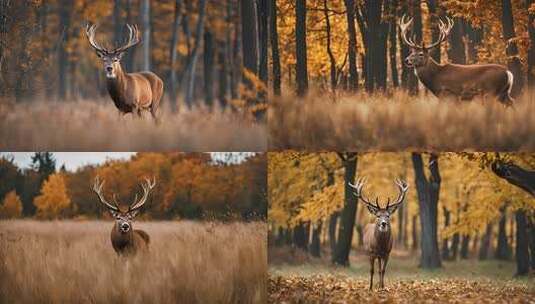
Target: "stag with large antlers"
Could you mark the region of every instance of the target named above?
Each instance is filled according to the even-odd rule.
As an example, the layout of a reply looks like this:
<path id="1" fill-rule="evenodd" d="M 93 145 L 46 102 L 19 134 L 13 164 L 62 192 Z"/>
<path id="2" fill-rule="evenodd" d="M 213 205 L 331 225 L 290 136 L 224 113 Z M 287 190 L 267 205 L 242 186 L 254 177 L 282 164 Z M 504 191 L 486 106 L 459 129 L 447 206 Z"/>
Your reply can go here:
<path id="1" fill-rule="evenodd" d="M 156 183 L 155 179 L 152 180 L 146 179 L 141 185 L 143 192 L 141 198 L 136 194 L 134 201 L 127 209 L 121 209 L 121 205 L 117 201 L 114 195 L 112 203 L 106 200 L 102 191 L 104 184 L 104 180 L 101 181 L 97 176 L 94 181 L 92 189 L 97 195 L 101 204 L 107 208 L 115 219 L 115 223 L 111 232 L 111 242 L 114 249 L 118 255 L 132 255 L 141 250 L 147 250 L 150 239 L 148 234 L 142 230 L 134 230 L 132 227 L 132 221 L 137 215 L 146 202 L 150 191 L 154 188 Z"/>
<path id="2" fill-rule="evenodd" d="M 377 197 L 373 203 L 364 195 L 362 190 L 365 182 L 363 178 L 357 180 L 356 185 L 349 183 L 349 186 L 353 188 L 355 196 L 365 204 L 370 213 L 376 216 L 376 222 L 365 225 L 364 234 L 364 247 L 369 257 L 370 267 L 370 282 L 369 289 L 372 290 L 373 286 L 374 267 L 375 261 L 377 258 L 379 268 L 380 282 L 380 288 L 384 288 L 384 276 L 386 267 L 392 247 L 393 239 L 390 224 L 390 217 L 403 202 L 409 187 L 405 182 L 398 179 L 395 182 L 399 190 L 399 196 L 393 201 L 388 197 L 386 207 L 382 208 Z"/>
<path id="3" fill-rule="evenodd" d="M 510 95 L 513 84 L 513 75 L 505 66 L 496 64 L 478 64 L 464 65 L 447 63 L 443 64 L 438 63 L 430 56 L 429 51 L 435 47 L 439 47 L 442 42 L 446 40 L 454 24 L 453 20 L 446 16 L 446 22 L 439 20 L 439 30 L 440 32 L 438 40 L 429 45 L 417 44 L 413 38 L 407 37 L 410 26 L 411 27 L 413 20 L 404 15 L 400 20 L 399 25 L 403 42 L 411 48 L 411 52 L 404 62 L 408 67 L 413 68 L 420 82 L 437 97 L 451 96 L 461 100 L 470 100 L 477 96 L 492 96 L 496 98 L 505 105 L 512 105 L 513 99 Z"/>
<path id="4" fill-rule="evenodd" d="M 112 49 L 108 49 L 100 45 L 95 39 L 95 33 L 98 25 L 95 24 L 86 26 L 86 34 L 90 44 L 96 51 L 97 56 L 102 59 L 106 75 L 108 91 L 115 105 L 121 113 L 136 113 L 141 117 L 143 111 L 149 111 L 154 119 L 158 122 L 157 113 L 161 99 L 163 95 L 163 82 L 157 75 L 152 72 L 148 71 L 133 73 L 128 73 L 123 70 L 120 63 L 121 58 L 128 49 L 133 47 L 140 43 L 140 36 L 139 31 L 136 25 L 126 25 L 129 31 L 128 39 L 125 45 Z"/>

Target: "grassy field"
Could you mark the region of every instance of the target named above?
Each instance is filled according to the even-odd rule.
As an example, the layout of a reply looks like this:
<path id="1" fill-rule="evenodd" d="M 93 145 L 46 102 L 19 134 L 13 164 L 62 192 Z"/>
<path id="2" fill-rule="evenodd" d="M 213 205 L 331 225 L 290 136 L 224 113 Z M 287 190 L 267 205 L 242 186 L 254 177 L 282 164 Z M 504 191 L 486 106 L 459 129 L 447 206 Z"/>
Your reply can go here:
<path id="1" fill-rule="evenodd" d="M 34 102 L 16 105 L 0 104 L 0 145 L 4 151 L 35 151 L 39 150 L 70 151 L 185 151 L 264 151 L 267 146 L 267 133 L 265 123 L 255 123 L 251 117 L 243 113 L 233 113 L 229 110 L 224 112 L 217 110 L 211 112 L 204 108 L 182 109 L 178 114 L 172 114 L 166 108 L 161 111 L 161 123 L 157 126 L 147 112 L 142 120 L 129 113 L 122 118 L 110 99 L 58 103 L 54 102 Z"/>
<path id="2" fill-rule="evenodd" d="M 477 151 L 500 150 L 531 151 L 535 149 L 535 120 L 532 115 L 535 111 L 535 100 L 527 95 L 517 98 L 514 108 L 507 108 L 493 100 L 475 100 L 471 102 L 440 101 L 431 94 L 413 97 L 401 92 L 395 92 L 392 96 L 378 95 L 370 96 L 363 93 L 355 95 L 345 95 L 333 97 L 328 94 L 313 94 L 307 99 L 284 98 L 272 103 L 269 112 L 269 149 L 279 150 L 290 149 L 353 151 L 396 151 L 409 149 L 416 150 L 458 151 L 473 150 Z"/>
<path id="3" fill-rule="evenodd" d="M 266 223 L 201 223 L 188 221 L 174 222 L 135 222 L 135 228 L 144 230 L 151 236 L 150 251 L 145 255 L 138 255 L 130 259 L 118 258 L 110 244 L 110 233 L 113 222 L 95 221 L 74 222 L 70 221 L 42 222 L 26 220 L 22 221 L 0 221 L 0 303 L 242 303 L 266 303 L 267 268 Z"/>
<path id="4" fill-rule="evenodd" d="M 285 302 L 290 303 L 535 303 L 535 277 L 521 278 L 513 278 L 515 263 L 492 260 L 480 262 L 476 260 L 467 260 L 443 263 L 443 268 L 436 270 L 424 270 L 418 267 L 417 254 L 413 255 L 407 252 L 393 252 L 385 273 L 385 290 L 380 290 L 377 284 L 374 291 L 369 292 L 369 263 L 362 253 L 352 255 L 351 267 L 347 268 L 330 266 L 327 260 L 314 259 L 300 264 L 272 263 L 270 255 L 269 303 Z M 377 271 L 374 282 L 378 282 Z"/>

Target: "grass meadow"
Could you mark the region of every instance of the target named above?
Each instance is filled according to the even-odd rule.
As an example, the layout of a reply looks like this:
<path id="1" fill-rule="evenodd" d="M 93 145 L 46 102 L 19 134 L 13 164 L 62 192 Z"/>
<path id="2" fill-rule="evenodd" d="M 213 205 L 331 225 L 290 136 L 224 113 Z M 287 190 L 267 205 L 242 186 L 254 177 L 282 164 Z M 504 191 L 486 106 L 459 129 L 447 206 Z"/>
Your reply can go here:
<path id="1" fill-rule="evenodd" d="M 516 99 L 514 107 L 508 109 L 493 99 L 466 101 L 439 100 L 430 93 L 416 97 L 397 91 L 389 95 L 367 95 L 363 93 L 348 95 L 335 95 L 312 93 L 303 100 L 287 97 L 274 101 L 269 110 L 269 138 L 268 146 L 273 150 L 290 149 L 352 151 L 390 151 L 413 150 L 460 151 L 533 151 L 535 147 L 535 118 L 535 98 L 527 94 Z"/>
<path id="2" fill-rule="evenodd" d="M 265 123 L 256 123 L 249 113 L 235 112 L 228 110 L 215 109 L 211 111 L 202 107 L 195 107 L 191 110 L 183 109 L 174 114 L 164 107 L 160 112 L 161 123 L 157 126 L 147 111 L 142 120 L 131 114 L 121 116 L 109 98 L 100 100 L 84 100 L 73 102 L 30 102 L 14 105 L 0 103 L 0 146 L 5 151 L 41 151 L 45 150 L 66 151 L 180 151 L 188 152 L 211 151 L 265 151 L 267 146 L 267 132 Z"/>
<path id="3" fill-rule="evenodd" d="M 30 220 L 9 220 L 0 222 L 0 303 L 265 303 L 267 298 L 267 257 L 266 224 L 261 222 L 247 223 L 225 223 L 181 221 L 177 222 L 134 222 L 134 229 L 144 229 L 151 237 L 149 252 L 129 259 L 118 257 L 113 250 L 110 241 L 110 233 L 113 223 L 106 221 L 64 221 L 42 222 Z"/>
<path id="4" fill-rule="evenodd" d="M 373 291 L 369 291 L 369 262 L 363 251 L 356 252 L 351 257 L 351 266 L 347 268 L 330 266 L 328 256 L 322 259 L 312 258 L 294 251 L 281 248 L 270 250 L 269 259 L 269 303 L 431 303 L 535 303 L 535 277 L 515 278 L 515 261 L 500 261 L 494 260 L 480 261 L 473 259 L 454 261 L 443 261 L 443 268 L 435 270 L 425 270 L 418 267 L 418 253 L 401 250 L 394 250 L 390 257 L 385 274 L 385 289 L 381 290 L 376 284 Z M 376 268 L 374 283 L 378 283 L 378 272 Z"/>

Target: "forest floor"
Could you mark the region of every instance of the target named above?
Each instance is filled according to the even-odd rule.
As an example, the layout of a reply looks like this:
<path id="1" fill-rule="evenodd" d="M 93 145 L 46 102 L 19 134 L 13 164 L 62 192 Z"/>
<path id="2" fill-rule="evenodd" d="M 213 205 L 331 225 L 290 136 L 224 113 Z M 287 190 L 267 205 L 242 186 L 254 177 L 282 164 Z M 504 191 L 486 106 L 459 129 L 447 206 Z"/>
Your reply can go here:
<path id="1" fill-rule="evenodd" d="M 145 231 L 151 236 L 149 252 L 126 259 L 117 256 L 110 243 L 110 232 L 114 223 L 110 221 L 60 221 L 42 222 L 30 220 L 0 220 L 0 303 L 262 303 L 266 303 L 267 241 L 266 224 L 262 222 L 250 223 L 226 223 L 182 221 L 176 222 L 135 222 L 134 227 Z"/>
<path id="2" fill-rule="evenodd" d="M 373 291 L 369 291 L 369 261 L 362 253 L 352 254 L 350 268 L 330 266 L 327 259 L 312 259 L 305 263 L 292 264 L 282 263 L 273 264 L 270 256 L 269 303 L 535 303 L 535 276 L 514 279 L 515 263 L 494 260 L 480 261 L 473 259 L 450 262 L 443 262 L 443 267 L 436 270 L 424 270 L 418 267 L 418 254 L 401 251 L 392 253 L 385 274 L 385 289 L 380 289 L 376 284 Z M 378 275 L 376 270 L 374 283 L 378 283 Z"/>
<path id="3" fill-rule="evenodd" d="M 132 114 L 121 115 L 110 99 L 86 100 L 72 102 L 41 102 L 37 101 L 14 105 L 0 104 L 0 147 L 5 151 L 75 151 L 181 151 L 188 152 L 211 151 L 265 151 L 267 147 L 267 124 L 255 122 L 250 114 L 215 109 L 211 111 L 201 107 L 196 107 L 191 110 L 183 109 L 174 114 L 164 107 L 160 112 L 160 124 L 156 125 L 150 114 L 145 112 L 142 119 Z"/>
<path id="4" fill-rule="evenodd" d="M 413 150 L 456 151 L 531 151 L 535 149 L 535 120 L 532 115 L 535 111 L 535 98 L 526 94 L 516 99 L 513 107 L 506 108 L 501 104 L 493 99 L 466 101 L 439 100 L 430 93 L 414 97 L 399 91 L 389 95 L 368 95 L 364 93 L 349 95 L 331 95 L 327 93 L 310 93 L 309 97 L 300 100 L 290 97 L 284 97 L 272 103 L 269 110 L 269 149 L 274 150 L 297 149 L 314 150 L 357 151 L 390 151 Z"/>

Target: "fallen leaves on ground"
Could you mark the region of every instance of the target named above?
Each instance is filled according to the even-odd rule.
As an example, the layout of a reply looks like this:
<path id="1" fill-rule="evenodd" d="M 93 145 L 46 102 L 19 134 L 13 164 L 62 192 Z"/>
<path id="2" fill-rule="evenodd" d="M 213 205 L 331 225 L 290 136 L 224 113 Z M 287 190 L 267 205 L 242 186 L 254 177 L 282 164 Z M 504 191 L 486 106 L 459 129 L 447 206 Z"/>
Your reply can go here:
<path id="1" fill-rule="evenodd" d="M 323 275 L 322 276 L 300 277 L 284 277 L 278 276 L 269 278 L 269 303 L 535 303 L 535 289 L 505 282 L 485 281 L 475 281 L 460 279 L 404 280 L 390 281 L 385 276 L 385 289 L 379 289 L 376 284 L 373 291 L 368 291 L 369 281 L 335 276 Z M 377 277 L 375 282 L 379 282 Z"/>

